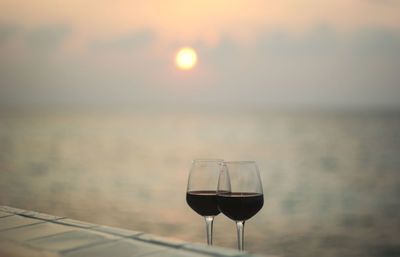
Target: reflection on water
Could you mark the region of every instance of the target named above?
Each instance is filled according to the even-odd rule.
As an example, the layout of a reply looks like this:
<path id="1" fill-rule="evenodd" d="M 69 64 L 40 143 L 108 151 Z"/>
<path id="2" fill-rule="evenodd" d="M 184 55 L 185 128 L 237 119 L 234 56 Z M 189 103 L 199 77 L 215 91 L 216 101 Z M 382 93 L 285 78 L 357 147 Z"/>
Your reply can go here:
<path id="1" fill-rule="evenodd" d="M 246 249 L 257 253 L 275 254 L 283 256 L 400 256 L 400 154 L 400 113 L 345 113 L 223 112 L 219 113 L 134 111 L 126 112 L 29 112 L 3 111 L 0 115 L 0 204 L 35 210 L 92 222 L 142 231 L 195 242 L 205 242 L 204 221 L 185 204 L 186 181 L 191 160 L 195 158 L 215 158 L 256 160 L 259 165 L 264 187 L 265 201 L 263 209 L 245 225 Z M 234 223 L 221 214 L 215 219 L 214 245 L 236 248 L 236 235 Z"/>

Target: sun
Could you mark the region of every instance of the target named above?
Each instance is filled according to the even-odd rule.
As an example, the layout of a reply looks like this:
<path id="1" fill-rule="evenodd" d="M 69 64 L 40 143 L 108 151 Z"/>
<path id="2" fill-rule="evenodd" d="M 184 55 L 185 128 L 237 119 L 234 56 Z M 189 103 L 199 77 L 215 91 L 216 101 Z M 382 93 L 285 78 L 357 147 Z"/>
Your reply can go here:
<path id="1" fill-rule="evenodd" d="M 189 47 L 185 47 L 185 48 L 180 49 L 176 55 L 176 63 L 179 68 L 186 70 L 193 68 L 196 65 L 197 61 L 197 55 L 194 49 L 193 49 Z"/>

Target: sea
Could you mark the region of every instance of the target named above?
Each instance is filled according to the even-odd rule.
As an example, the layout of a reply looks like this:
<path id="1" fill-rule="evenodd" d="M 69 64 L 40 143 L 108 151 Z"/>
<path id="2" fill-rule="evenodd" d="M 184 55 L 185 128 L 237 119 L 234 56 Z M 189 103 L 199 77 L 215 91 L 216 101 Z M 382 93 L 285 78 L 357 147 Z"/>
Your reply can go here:
<path id="1" fill-rule="evenodd" d="M 342 110 L 218 109 L 117 109 L 4 109 L 0 110 L 0 204 L 52 214 L 95 223 L 150 233 L 174 239 L 206 244 L 205 221 L 190 208 L 185 200 L 188 175 L 192 160 L 199 158 L 222 158 L 226 160 L 252 160 L 258 163 L 263 185 L 264 205 L 260 212 L 245 223 L 245 249 L 251 253 L 274 256 L 293 257 L 319 256 L 323 257 L 344 256 L 400 256 L 400 110 Z M 236 227 L 233 221 L 221 214 L 214 220 L 214 245 L 233 249 L 237 247 Z"/>

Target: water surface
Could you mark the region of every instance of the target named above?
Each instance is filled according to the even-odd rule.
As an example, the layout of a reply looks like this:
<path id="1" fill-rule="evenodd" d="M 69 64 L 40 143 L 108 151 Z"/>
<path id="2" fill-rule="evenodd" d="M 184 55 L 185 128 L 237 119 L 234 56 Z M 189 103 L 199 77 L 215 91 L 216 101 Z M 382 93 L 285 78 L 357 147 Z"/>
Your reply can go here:
<path id="1" fill-rule="evenodd" d="M 205 225 L 203 219 L 188 207 L 185 201 L 186 182 L 191 160 L 195 158 L 223 158 L 227 160 L 255 160 L 259 164 L 265 195 L 263 209 L 245 224 L 245 247 L 250 252 L 288 256 L 400 256 L 400 112 L 314 112 L 222 111 L 218 112 L 196 111 L 43 111 L 1 111 L 0 116 L 0 204 L 39 211 L 86 221 L 147 232 L 194 242 L 205 242 Z M 236 248 L 236 233 L 234 223 L 221 214 L 215 218 L 214 245 Z"/>

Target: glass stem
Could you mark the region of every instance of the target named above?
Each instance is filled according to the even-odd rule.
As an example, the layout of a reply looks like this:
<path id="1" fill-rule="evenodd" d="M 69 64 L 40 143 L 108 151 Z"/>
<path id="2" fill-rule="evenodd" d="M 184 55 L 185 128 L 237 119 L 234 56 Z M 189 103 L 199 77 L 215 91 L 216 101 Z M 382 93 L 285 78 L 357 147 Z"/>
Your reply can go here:
<path id="1" fill-rule="evenodd" d="M 213 224 L 214 216 L 205 216 L 206 227 L 207 235 L 207 243 L 208 245 L 212 245 L 213 235 Z"/>
<path id="2" fill-rule="evenodd" d="M 245 221 L 236 221 L 237 232 L 238 238 L 238 247 L 239 251 L 244 251 L 244 227 Z"/>

